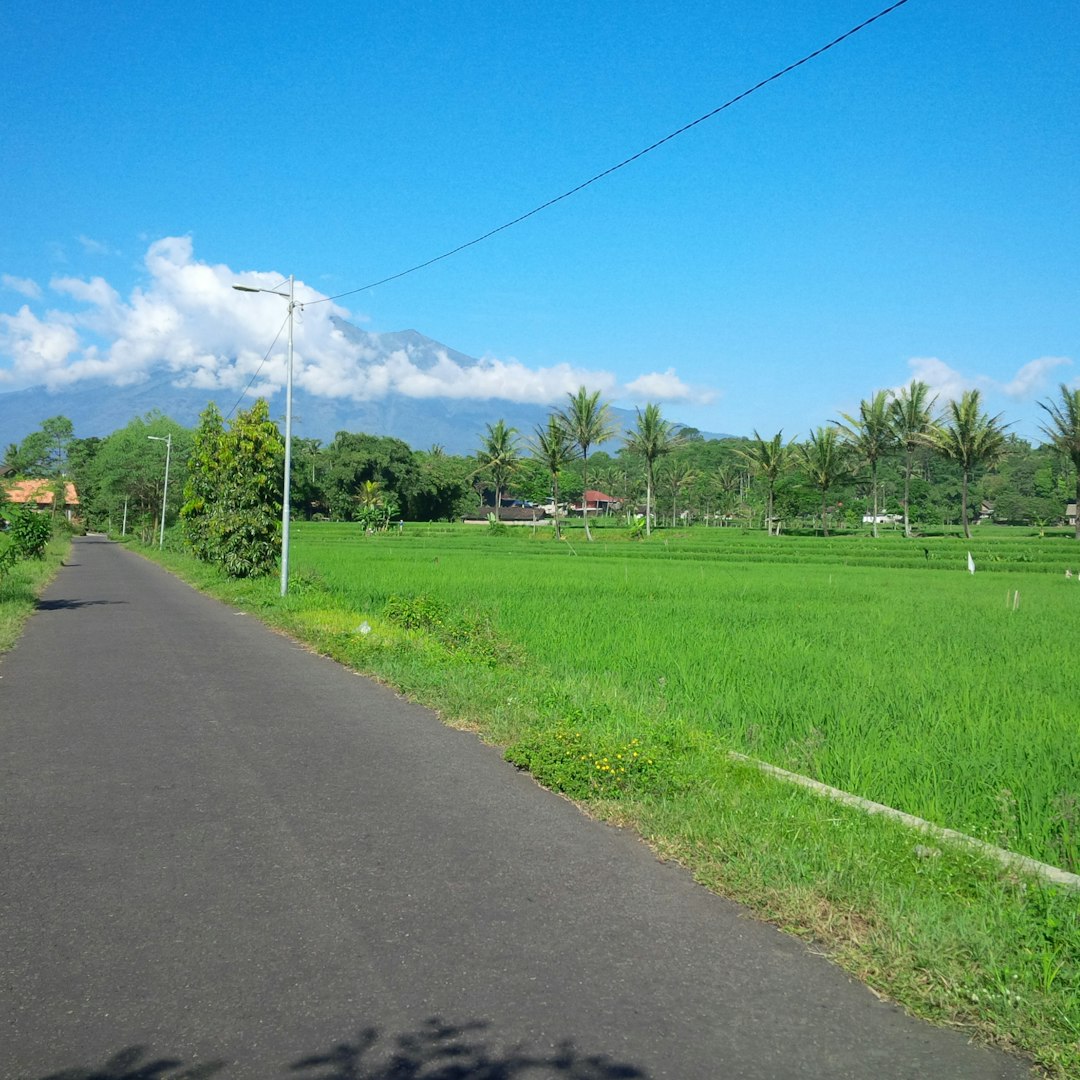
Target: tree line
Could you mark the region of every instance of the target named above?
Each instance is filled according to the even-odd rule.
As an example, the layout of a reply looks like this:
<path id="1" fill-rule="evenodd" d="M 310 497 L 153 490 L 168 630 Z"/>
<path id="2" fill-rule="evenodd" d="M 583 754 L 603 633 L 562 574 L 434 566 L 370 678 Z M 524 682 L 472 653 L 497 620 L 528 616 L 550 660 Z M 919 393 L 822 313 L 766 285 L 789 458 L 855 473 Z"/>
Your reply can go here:
<path id="1" fill-rule="evenodd" d="M 988 416 L 976 389 L 939 409 L 927 386 L 916 380 L 897 393 L 879 391 L 801 440 L 785 440 L 782 431 L 768 437 L 713 439 L 667 420 L 656 403 L 637 410 L 635 426 L 620 432 L 600 394 L 582 387 L 532 432 L 520 433 L 500 419 L 486 426 L 474 455 L 451 455 L 438 445 L 420 451 L 393 437 L 340 430 L 328 444 L 311 438 L 294 438 L 290 500 L 295 518 L 355 522 L 369 529 L 385 528 L 399 520 L 454 520 L 488 505 L 495 517 L 508 499 L 558 505 L 580 502 L 587 489 L 604 491 L 645 534 L 666 523 L 743 524 L 777 532 L 782 528 L 811 528 L 821 533 L 870 521 L 872 530 L 895 517 L 909 535 L 917 525 L 959 524 L 967 531 L 987 504 L 995 521 L 1018 524 L 1057 524 L 1080 493 L 1080 392 L 1061 384 L 1057 399 L 1043 401 L 1045 442 L 1036 446 L 1010 433 L 1000 416 Z M 165 438 L 170 440 L 174 472 L 164 510 L 166 521 L 200 557 L 215 557 L 237 574 L 263 573 L 276 558 L 285 447 L 264 400 L 227 422 L 211 404 L 192 430 L 159 412 L 150 413 L 103 438 L 76 438 L 70 419 L 54 417 L 4 453 L 5 471 L 12 476 L 71 478 L 79 489 L 82 516 L 89 528 L 138 533 L 149 543 L 160 523 L 165 475 Z M 583 529 L 592 538 L 588 514 Z"/>

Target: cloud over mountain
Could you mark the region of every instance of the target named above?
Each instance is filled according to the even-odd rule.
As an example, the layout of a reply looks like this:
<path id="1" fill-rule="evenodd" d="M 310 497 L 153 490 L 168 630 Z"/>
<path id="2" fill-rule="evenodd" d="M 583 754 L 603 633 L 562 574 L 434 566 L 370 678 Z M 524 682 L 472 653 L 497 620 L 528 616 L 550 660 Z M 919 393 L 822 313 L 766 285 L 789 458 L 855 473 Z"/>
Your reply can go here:
<path id="1" fill-rule="evenodd" d="M 271 392 L 284 384 L 284 334 L 271 344 L 274 331 L 285 326 L 286 305 L 276 296 L 237 293 L 233 283 L 270 290 L 284 287 L 277 273 L 235 270 L 223 264 L 212 265 L 195 259 L 191 237 L 168 237 L 152 242 L 144 257 L 146 280 L 125 298 L 104 278 L 55 277 L 48 285 L 54 306 L 46 306 L 41 288 L 32 281 L 5 275 L 4 286 L 28 299 L 14 314 L 0 313 L 0 385 L 11 389 L 38 384 L 55 391 L 91 379 L 119 386 L 138 384 L 165 369 L 177 386 L 213 390 Z M 376 400 L 395 394 L 411 398 L 500 399 L 518 403 L 551 404 L 583 385 L 611 397 L 633 401 L 708 402 L 712 393 L 688 386 L 673 371 L 646 372 L 621 385 L 612 372 L 562 364 L 534 369 L 513 358 L 474 360 L 446 348 L 432 355 L 429 343 L 419 350 L 403 335 L 367 335 L 345 321 L 349 313 L 306 284 L 296 282 L 298 310 L 295 339 L 295 384 L 312 395 L 333 399 Z"/>

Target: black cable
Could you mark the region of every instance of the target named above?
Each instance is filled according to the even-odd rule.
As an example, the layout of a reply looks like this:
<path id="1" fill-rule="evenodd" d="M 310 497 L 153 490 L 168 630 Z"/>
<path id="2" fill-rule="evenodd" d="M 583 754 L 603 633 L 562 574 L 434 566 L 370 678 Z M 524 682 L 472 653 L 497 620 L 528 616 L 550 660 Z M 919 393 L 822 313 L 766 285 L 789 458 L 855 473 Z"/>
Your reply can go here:
<path id="1" fill-rule="evenodd" d="M 752 94 L 823 54 L 908 2 L 908 0 L 897 0 L 893 4 L 795 62 L 769 76 L 716 108 L 683 126 L 636 153 L 561 194 L 539 205 L 533 209 L 463 244 L 405 270 L 351 290 L 310 302 L 311 305 L 332 301 L 388 283 L 430 266 L 474 246 L 564 200 L 630 164 L 748 97 Z"/>

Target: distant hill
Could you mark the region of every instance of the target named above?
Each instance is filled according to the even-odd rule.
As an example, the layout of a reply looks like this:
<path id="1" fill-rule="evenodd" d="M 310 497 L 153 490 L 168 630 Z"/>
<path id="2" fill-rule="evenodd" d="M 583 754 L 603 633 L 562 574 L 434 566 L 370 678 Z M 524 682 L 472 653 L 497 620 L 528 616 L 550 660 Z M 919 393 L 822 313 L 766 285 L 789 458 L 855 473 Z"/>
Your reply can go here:
<path id="1" fill-rule="evenodd" d="M 414 398 L 395 393 L 371 402 L 315 396 L 296 388 L 293 401 L 294 435 L 329 441 L 341 430 L 398 437 L 417 450 L 439 444 L 450 454 L 472 454 L 487 426 L 500 418 L 526 436 L 545 422 L 552 406 L 524 404 L 497 399 Z M 209 391 L 175 386 L 175 374 L 163 370 L 140 384 L 122 387 L 86 382 L 55 392 L 36 387 L 0 394 L 0 450 L 38 428 L 43 419 L 62 414 L 72 420 L 77 437 L 105 436 L 126 425 L 132 419 L 158 409 L 184 426 L 193 427 L 210 399 L 226 414 L 236 403 L 237 391 Z M 419 370 L 428 370 L 443 356 L 466 368 L 480 362 L 412 330 L 381 334 L 370 333 L 336 317 L 335 326 L 352 342 L 371 352 L 374 364 L 401 349 Z M 623 430 L 633 426 L 637 415 L 631 410 L 612 409 L 614 418 Z M 270 401 L 272 415 L 281 420 L 284 414 L 284 392 L 278 392 Z M 702 432 L 705 438 L 726 437 Z"/>

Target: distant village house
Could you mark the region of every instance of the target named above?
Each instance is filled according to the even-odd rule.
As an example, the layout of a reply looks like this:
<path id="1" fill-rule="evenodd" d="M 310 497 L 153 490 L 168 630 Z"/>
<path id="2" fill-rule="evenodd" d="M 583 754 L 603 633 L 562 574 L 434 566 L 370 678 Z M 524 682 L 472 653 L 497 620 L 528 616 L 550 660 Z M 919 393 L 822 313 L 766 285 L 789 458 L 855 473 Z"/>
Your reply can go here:
<path id="1" fill-rule="evenodd" d="M 13 504 L 22 505 L 41 511 L 53 511 L 54 507 L 56 482 L 43 479 L 28 479 L 6 484 L 4 490 L 5 500 Z M 63 512 L 69 521 L 77 514 L 80 503 L 74 484 L 69 481 L 63 483 L 64 493 Z"/>

